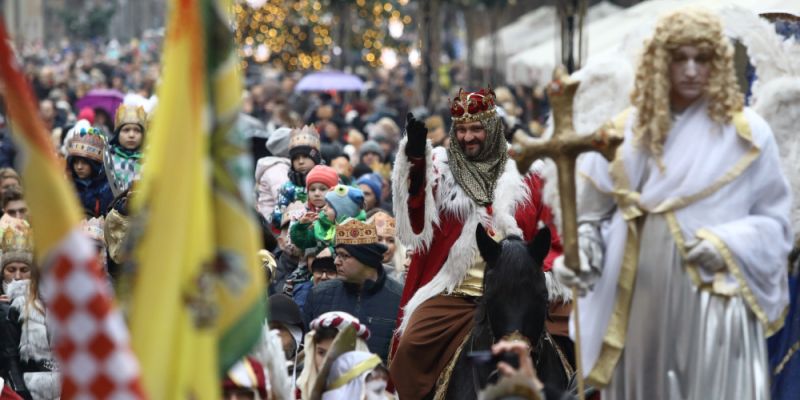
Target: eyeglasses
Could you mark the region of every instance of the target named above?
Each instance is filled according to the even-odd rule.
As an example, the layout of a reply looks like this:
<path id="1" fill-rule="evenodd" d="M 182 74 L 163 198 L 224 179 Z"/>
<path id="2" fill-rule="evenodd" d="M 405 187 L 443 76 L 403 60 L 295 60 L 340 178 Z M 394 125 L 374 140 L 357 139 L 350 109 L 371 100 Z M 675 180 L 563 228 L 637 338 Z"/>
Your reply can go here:
<path id="1" fill-rule="evenodd" d="M 316 270 L 318 271 L 313 271 L 313 275 L 315 275 L 321 278 L 322 277 L 334 277 L 338 274 L 337 273 L 336 271 L 324 270 Z"/>
<path id="2" fill-rule="evenodd" d="M 342 252 L 336 252 L 336 258 L 341 258 L 342 261 L 346 261 L 351 258 L 352 258 L 352 256 L 346 253 Z"/>

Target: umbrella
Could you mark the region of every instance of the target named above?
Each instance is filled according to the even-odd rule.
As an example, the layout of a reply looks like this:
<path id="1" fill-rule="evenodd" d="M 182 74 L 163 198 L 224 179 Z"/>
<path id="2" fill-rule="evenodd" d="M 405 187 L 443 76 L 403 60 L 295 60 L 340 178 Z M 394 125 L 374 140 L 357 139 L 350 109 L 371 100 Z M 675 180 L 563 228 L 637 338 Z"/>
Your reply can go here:
<path id="1" fill-rule="evenodd" d="M 76 107 L 79 110 L 86 107 L 94 109 L 100 109 L 106 112 L 113 121 L 117 108 L 123 103 L 124 97 L 123 93 L 112 89 L 95 89 L 90 91 L 75 103 Z"/>
<path id="2" fill-rule="evenodd" d="M 311 73 L 303 77 L 296 86 L 294 91 L 325 91 L 329 90 L 344 91 L 360 91 L 364 87 L 364 83 L 358 76 L 339 71 L 334 71 L 323 71 Z"/>

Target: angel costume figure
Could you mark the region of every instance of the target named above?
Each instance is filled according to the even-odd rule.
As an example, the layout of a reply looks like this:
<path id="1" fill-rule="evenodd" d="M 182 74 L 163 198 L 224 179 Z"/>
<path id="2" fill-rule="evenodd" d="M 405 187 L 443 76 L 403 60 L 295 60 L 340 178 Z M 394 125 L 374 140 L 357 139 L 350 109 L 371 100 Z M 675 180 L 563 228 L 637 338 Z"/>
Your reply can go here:
<path id="1" fill-rule="evenodd" d="M 562 258 L 553 264 L 560 279 L 586 289 L 593 288 L 579 303 L 584 365 L 590 383 L 604 388 L 603 399 L 700 399 L 723 398 L 762 399 L 770 397 L 765 336 L 781 327 L 788 302 L 786 260 L 793 239 L 789 223 L 790 190 L 781 171 L 777 145 L 768 124 L 753 111 L 745 107 L 734 76 L 731 45 L 725 37 L 718 18 L 706 10 L 690 8 L 668 14 L 658 21 L 653 36 L 645 45 L 632 96 L 633 106 L 614 121 L 626 137 L 612 164 L 596 153 L 586 156 L 579 169 L 588 183 L 579 201 L 579 231 L 582 256 L 581 272 L 577 276 L 564 268 Z"/>

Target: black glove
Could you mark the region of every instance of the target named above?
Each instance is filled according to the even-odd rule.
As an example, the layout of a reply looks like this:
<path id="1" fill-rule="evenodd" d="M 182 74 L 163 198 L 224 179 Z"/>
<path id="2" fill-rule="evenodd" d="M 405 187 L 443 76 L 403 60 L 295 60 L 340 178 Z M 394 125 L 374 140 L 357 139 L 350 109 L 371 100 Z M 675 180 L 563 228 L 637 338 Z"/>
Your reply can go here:
<path id="1" fill-rule="evenodd" d="M 405 128 L 408 139 L 405 149 L 406 154 L 409 158 L 414 157 L 423 157 L 425 153 L 426 141 L 428 130 L 422 121 L 416 120 L 411 112 L 407 114 L 406 128 Z"/>

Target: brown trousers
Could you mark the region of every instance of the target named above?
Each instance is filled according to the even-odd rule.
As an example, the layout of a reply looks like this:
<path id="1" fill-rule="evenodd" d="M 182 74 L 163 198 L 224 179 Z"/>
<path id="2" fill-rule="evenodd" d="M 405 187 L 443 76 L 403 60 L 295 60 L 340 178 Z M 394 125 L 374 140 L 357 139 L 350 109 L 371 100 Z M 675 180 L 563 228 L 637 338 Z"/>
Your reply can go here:
<path id="1" fill-rule="evenodd" d="M 399 397 L 404 400 L 421 399 L 433 390 L 440 375 L 452 358 L 472 328 L 474 315 L 477 305 L 474 298 L 438 295 L 419 305 L 412 315 L 406 330 L 400 338 L 396 352 L 390 364 L 390 373 Z"/>

